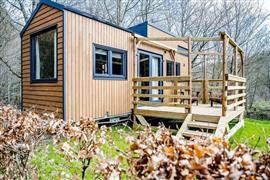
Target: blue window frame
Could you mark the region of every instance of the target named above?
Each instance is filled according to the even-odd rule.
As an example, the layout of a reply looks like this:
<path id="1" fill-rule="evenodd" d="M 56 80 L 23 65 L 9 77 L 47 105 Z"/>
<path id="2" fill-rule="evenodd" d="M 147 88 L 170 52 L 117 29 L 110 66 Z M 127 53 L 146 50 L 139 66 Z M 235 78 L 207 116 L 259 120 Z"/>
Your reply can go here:
<path id="1" fill-rule="evenodd" d="M 30 55 L 31 61 L 30 60 L 31 65 L 31 83 L 40 83 L 57 82 L 57 29 L 57 25 L 56 25 L 44 29 L 40 31 L 31 34 L 30 37 L 30 49 L 31 57 Z"/>
<path id="2" fill-rule="evenodd" d="M 176 76 L 180 76 L 181 72 L 181 65 L 178 61 L 176 64 Z"/>
<path id="3" fill-rule="evenodd" d="M 127 51 L 97 44 L 93 44 L 93 58 L 94 62 L 93 69 L 93 74 L 95 79 L 118 79 L 120 80 L 127 79 Z"/>
<path id="4" fill-rule="evenodd" d="M 166 68 L 166 75 L 169 76 L 174 76 L 174 61 L 168 60 L 167 59 Z"/>

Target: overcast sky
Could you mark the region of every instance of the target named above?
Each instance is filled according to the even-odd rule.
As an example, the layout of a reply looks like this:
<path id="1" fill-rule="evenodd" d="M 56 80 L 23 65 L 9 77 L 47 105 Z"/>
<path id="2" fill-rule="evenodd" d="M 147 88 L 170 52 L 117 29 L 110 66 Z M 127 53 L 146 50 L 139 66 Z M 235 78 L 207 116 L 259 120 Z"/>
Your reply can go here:
<path id="1" fill-rule="evenodd" d="M 270 0 L 262 0 L 264 3 L 265 9 L 269 10 L 270 12 Z"/>

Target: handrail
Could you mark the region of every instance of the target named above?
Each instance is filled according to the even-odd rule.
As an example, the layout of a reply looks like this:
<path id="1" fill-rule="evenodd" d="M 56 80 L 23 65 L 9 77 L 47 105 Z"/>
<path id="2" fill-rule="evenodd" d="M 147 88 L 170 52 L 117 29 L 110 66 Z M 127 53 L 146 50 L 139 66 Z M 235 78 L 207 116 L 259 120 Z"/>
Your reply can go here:
<path id="1" fill-rule="evenodd" d="M 140 77 L 132 78 L 132 81 L 141 82 L 159 81 L 173 81 L 182 82 L 180 81 L 186 82 L 190 80 L 190 76 L 157 76 L 153 77 Z"/>
<path id="2" fill-rule="evenodd" d="M 246 82 L 246 78 L 238 76 L 237 76 L 230 74 L 226 74 L 226 80 L 231 81 L 240 82 L 244 82 L 242 83 Z"/>
<path id="3" fill-rule="evenodd" d="M 216 82 L 221 82 L 224 80 L 220 79 L 209 79 L 207 80 L 209 83 Z M 203 79 L 194 79 L 196 80 L 192 80 L 192 82 L 199 83 L 200 81 L 200 83 L 204 81 Z"/>

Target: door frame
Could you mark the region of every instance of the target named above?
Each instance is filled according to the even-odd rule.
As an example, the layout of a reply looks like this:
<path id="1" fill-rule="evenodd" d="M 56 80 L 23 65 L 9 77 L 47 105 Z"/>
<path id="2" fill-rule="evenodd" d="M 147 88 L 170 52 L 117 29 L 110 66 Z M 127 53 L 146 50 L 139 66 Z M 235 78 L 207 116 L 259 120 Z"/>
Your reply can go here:
<path id="1" fill-rule="evenodd" d="M 160 64 L 160 68 L 158 73 L 159 75 L 157 76 L 163 76 L 163 63 L 164 65 L 163 55 L 156 53 L 148 51 L 142 49 L 138 49 L 137 54 L 137 77 L 141 77 L 139 76 L 140 68 L 140 64 L 139 60 L 140 62 L 139 56 L 140 58 L 140 54 L 144 54 L 149 56 L 149 60 L 148 64 L 149 68 L 149 77 L 152 77 L 152 58 L 155 57 L 159 58 L 160 59 L 159 66 Z M 159 102 L 162 100 L 153 100 L 152 96 L 151 98 L 150 96 L 150 101 L 155 102 Z M 159 90 L 158 94 L 163 94 L 163 91 L 161 90 Z M 159 85 L 161 85 L 164 83 L 160 82 L 159 81 Z M 152 94 L 152 90 L 149 90 L 149 93 Z M 149 86 L 152 86 L 152 82 L 151 83 L 150 81 Z"/>

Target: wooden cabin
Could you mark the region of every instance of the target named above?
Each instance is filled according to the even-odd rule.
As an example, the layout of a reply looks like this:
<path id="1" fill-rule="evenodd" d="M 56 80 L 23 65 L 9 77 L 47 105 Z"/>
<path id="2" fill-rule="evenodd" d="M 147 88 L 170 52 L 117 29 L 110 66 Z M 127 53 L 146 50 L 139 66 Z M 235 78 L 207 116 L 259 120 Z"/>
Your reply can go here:
<path id="1" fill-rule="evenodd" d="M 138 50 L 137 55 L 141 65 L 135 60 L 134 52 L 134 40 L 135 36 L 146 37 L 152 37 L 156 36 L 165 37 L 175 37 L 170 34 L 146 22 L 127 29 L 122 28 L 101 20 L 84 12 L 56 3 L 49 1 L 41 1 L 25 26 L 21 32 L 22 48 L 22 105 L 23 109 L 34 108 L 41 111 L 57 111 L 59 116 L 67 120 L 77 120 L 81 117 L 102 118 L 130 115 L 132 107 L 132 79 L 135 75 L 135 66 L 139 66 L 141 76 L 180 75 L 187 75 L 187 56 L 179 54 L 175 55 L 171 52 L 171 48 L 187 51 L 187 43 L 182 42 L 176 43 L 176 41 L 157 44 L 143 43 L 136 47 Z M 147 34 L 141 34 L 142 31 Z"/>
<path id="2" fill-rule="evenodd" d="M 152 117 L 178 120 L 183 123 L 177 135 L 180 137 L 196 135 L 208 136 L 212 134 L 219 136 L 225 135 L 230 136 L 243 125 L 243 118 L 245 98 L 245 82 L 243 66 L 243 50 L 225 33 L 221 33 L 219 37 L 207 38 L 176 37 L 147 22 L 142 23 L 126 29 L 109 23 L 89 14 L 67 6 L 47 0 L 41 0 L 37 7 L 21 32 L 22 98 L 22 109 L 35 109 L 42 112 L 46 111 L 56 112 L 57 116 L 67 121 L 78 120 L 82 117 L 88 117 L 100 121 L 107 120 L 111 123 L 116 121 L 120 122 L 130 118 L 132 111 L 134 116 L 140 123 L 147 125 L 146 117 Z M 223 56 L 223 79 L 215 80 L 192 80 L 191 65 L 192 55 Z M 208 94 L 206 86 L 212 82 L 218 82 L 223 93 L 216 97 L 216 102 L 221 101 L 213 107 L 208 105 L 204 95 L 203 105 L 199 96 L 193 96 L 192 83 L 201 83 L 203 94 Z M 194 41 L 204 42 L 211 41 L 223 43 L 223 52 L 192 52 L 192 45 Z M 235 50 L 235 71 L 233 75 L 227 73 L 227 48 L 230 44 Z M 240 120 L 233 130 L 228 128 L 228 123 L 235 118 Z M 240 58 L 241 64 L 236 60 Z M 238 73 L 240 67 L 241 77 Z M 193 104 L 197 100 L 197 105 Z"/>

